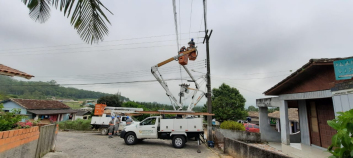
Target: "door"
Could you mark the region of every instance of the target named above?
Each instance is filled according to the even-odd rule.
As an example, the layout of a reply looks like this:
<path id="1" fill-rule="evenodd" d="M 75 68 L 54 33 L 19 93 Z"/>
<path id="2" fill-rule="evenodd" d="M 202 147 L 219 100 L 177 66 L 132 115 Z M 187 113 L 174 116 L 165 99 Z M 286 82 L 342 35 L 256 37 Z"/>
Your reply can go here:
<path id="1" fill-rule="evenodd" d="M 331 140 L 333 135 L 337 132 L 327 124 L 327 121 L 335 118 L 332 99 L 330 98 L 325 98 L 323 99 L 308 100 L 308 105 L 309 124 L 311 143 L 312 144 L 326 148 L 330 146 L 331 144 Z"/>
<path id="2" fill-rule="evenodd" d="M 156 117 L 150 117 L 152 118 L 148 118 L 142 121 L 139 125 L 138 132 L 138 136 L 139 134 L 138 138 L 157 138 L 157 128 L 158 122 Z"/>
<path id="3" fill-rule="evenodd" d="M 311 144 L 318 145 L 316 146 L 321 146 L 320 133 L 319 129 L 319 125 L 317 115 L 316 104 L 314 100 L 309 100 L 307 105 L 309 105 L 308 108 L 309 122 L 309 126 L 310 134 Z"/>
<path id="4" fill-rule="evenodd" d="M 321 100 L 317 100 L 317 109 L 319 126 L 321 142 L 321 146 L 325 148 L 328 148 L 331 144 L 331 140 L 334 134 L 335 135 L 336 134 L 336 130 L 335 130 L 328 125 L 326 121 L 331 120 L 335 118 L 334 112 L 332 99 L 319 99 Z"/>

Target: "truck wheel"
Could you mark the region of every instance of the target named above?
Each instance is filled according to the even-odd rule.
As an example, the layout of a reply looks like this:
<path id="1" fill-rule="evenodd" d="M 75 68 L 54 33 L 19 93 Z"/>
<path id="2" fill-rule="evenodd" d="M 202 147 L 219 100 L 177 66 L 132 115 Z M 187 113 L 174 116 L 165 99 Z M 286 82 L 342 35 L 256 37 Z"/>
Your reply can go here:
<path id="1" fill-rule="evenodd" d="M 180 135 L 176 135 L 178 136 L 174 136 L 172 142 L 173 146 L 176 148 L 183 148 L 185 144 L 185 137 Z"/>
<path id="2" fill-rule="evenodd" d="M 102 128 L 101 131 L 102 136 L 103 135 L 107 135 L 108 133 L 108 129 L 106 128 Z"/>
<path id="3" fill-rule="evenodd" d="M 127 133 L 124 140 L 127 145 L 132 145 L 136 144 L 137 140 L 137 139 L 134 133 Z"/>

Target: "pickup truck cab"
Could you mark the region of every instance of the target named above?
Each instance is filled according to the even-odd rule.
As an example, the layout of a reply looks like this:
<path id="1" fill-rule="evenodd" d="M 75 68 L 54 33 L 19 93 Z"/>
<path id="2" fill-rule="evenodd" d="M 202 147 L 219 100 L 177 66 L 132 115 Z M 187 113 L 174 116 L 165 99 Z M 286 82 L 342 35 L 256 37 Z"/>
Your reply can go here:
<path id="1" fill-rule="evenodd" d="M 171 119 L 163 118 L 160 116 L 152 116 L 154 117 L 149 117 L 140 122 L 133 122 L 130 126 L 125 126 L 119 137 L 124 138 L 125 144 L 130 145 L 136 144 L 139 141 L 146 139 L 171 139 L 172 143 L 175 148 L 183 148 L 188 138 L 194 138 L 199 141 L 200 135 L 204 133 L 202 123 L 202 118 L 194 118 L 190 117 L 186 118 L 175 118 Z"/>

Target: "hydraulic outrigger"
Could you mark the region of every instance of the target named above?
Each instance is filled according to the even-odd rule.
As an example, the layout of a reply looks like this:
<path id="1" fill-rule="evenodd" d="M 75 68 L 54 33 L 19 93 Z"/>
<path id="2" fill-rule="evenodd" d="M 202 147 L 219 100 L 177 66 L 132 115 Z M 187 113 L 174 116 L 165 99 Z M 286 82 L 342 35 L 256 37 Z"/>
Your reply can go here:
<path id="1" fill-rule="evenodd" d="M 181 53 L 177 55 L 157 64 L 157 65 L 151 67 L 151 72 L 157 80 L 162 86 L 165 90 L 166 91 L 166 95 L 175 103 L 172 105 L 174 109 L 175 110 L 181 111 L 183 107 L 183 103 L 181 98 L 179 103 L 176 98 L 174 96 L 170 91 L 167 84 L 158 70 L 158 68 L 174 60 L 178 60 L 180 57 L 191 54 L 192 53 L 194 53 L 198 50 L 195 48 L 190 48 L 192 49 L 182 52 Z M 192 110 L 195 106 L 202 98 L 205 94 L 205 92 L 199 89 L 201 87 L 200 86 L 185 65 L 182 65 L 185 70 L 190 77 L 191 78 L 191 82 L 194 82 L 196 88 L 189 88 L 189 85 L 185 84 L 184 84 L 179 85 L 181 86 L 179 95 L 180 97 L 184 97 L 184 93 L 188 93 L 190 89 L 194 91 L 194 92 L 192 96 L 192 100 L 187 109 L 187 111 L 192 111 Z M 200 97 L 195 97 L 198 91 L 202 93 L 198 96 Z M 202 78 L 205 82 L 206 78 L 207 77 L 203 76 Z M 179 107 L 177 110 L 174 104 Z"/>

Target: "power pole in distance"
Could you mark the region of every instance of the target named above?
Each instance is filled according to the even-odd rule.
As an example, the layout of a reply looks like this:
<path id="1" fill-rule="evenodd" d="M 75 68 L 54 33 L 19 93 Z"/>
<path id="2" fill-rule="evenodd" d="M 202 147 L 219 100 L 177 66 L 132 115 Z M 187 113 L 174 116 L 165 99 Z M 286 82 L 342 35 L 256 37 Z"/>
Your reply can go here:
<path id="1" fill-rule="evenodd" d="M 204 14 L 205 33 L 205 37 L 203 42 L 204 44 L 206 40 L 206 44 L 207 62 L 207 76 L 206 74 L 207 80 L 207 95 L 206 93 L 207 99 L 207 111 L 208 113 L 212 113 L 212 109 L 211 92 L 211 85 L 210 68 L 210 64 L 209 45 L 209 40 L 212 33 L 212 29 L 211 31 L 209 35 L 208 36 L 207 23 L 207 18 L 206 14 L 207 4 L 206 0 L 203 0 Z M 212 116 L 207 116 L 207 139 L 211 141 L 213 141 L 212 130 Z"/>

